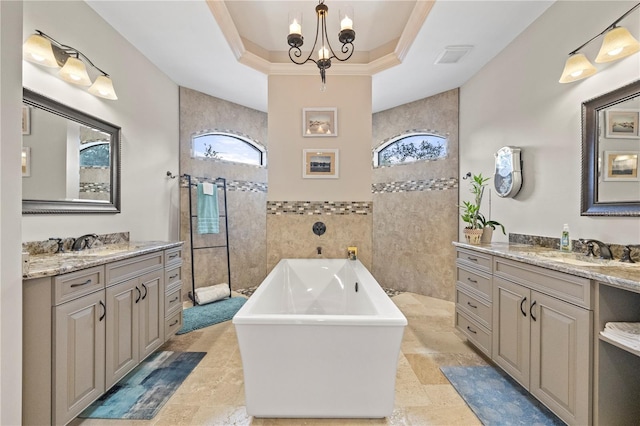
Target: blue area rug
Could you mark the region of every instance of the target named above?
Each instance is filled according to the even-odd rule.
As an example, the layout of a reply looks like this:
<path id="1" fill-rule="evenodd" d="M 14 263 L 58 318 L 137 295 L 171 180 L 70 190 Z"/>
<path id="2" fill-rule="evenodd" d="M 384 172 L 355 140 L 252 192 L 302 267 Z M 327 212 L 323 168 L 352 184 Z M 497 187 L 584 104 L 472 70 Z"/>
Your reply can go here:
<path id="1" fill-rule="evenodd" d="M 93 403 L 78 416 L 85 418 L 118 419 L 152 419 L 190 373 L 206 354 L 206 352 L 182 352 L 160 351 L 152 354 L 116 384 L 105 394 Z"/>
<path id="2" fill-rule="evenodd" d="M 561 420 L 532 396 L 520 385 L 504 373 L 491 366 L 475 366 L 463 367 L 454 366 L 439 368 L 485 426 L 504 425 L 540 425 L 566 425 Z"/>
<path id="3" fill-rule="evenodd" d="M 225 299 L 204 305 L 200 305 L 185 309 L 183 312 L 183 327 L 175 334 L 184 334 L 194 330 L 199 329 L 225 321 L 231 320 L 233 317 L 244 304 L 247 299 L 243 297 L 235 297 Z"/>

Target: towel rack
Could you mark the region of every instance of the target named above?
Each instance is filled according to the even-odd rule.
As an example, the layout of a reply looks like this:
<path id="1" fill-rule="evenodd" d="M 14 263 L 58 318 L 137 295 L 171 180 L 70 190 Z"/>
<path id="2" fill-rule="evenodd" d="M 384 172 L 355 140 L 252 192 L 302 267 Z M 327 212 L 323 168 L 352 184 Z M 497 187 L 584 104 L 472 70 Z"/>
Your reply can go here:
<path id="1" fill-rule="evenodd" d="M 219 217 L 224 217 L 225 233 L 225 245 L 219 245 L 194 247 L 193 240 L 193 219 L 198 216 L 193 214 L 192 199 L 192 187 L 197 187 L 197 183 L 192 183 L 192 176 L 188 174 L 183 174 L 182 177 L 186 178 L 189 197 L 189 225 L 190 243 L 191 265 L 191 275 L 192 289 L 188 296 L 192 301 L 194 306 L 198 304 L 195 299 L 195 267 L 194 256 L 195 250 L 214 248 L 226 248 L 226 257 L 229 291 L 229 295 L 231 298 L 231 274 L 230 261 L 227 201 L 227 187 L 225 178 L 219 177 L 214 179 L 198 177 L 196 179 L 201 182 L 208 181 L 221 187 L 223 191 L 223 196 L 224 214 Z"/>

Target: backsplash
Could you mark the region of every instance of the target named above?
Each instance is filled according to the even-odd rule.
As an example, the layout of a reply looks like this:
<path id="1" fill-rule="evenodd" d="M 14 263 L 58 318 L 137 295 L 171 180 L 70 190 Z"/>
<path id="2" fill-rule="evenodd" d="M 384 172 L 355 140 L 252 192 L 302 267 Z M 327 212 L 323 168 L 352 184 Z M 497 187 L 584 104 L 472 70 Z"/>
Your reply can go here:
<path id="1" fill-rule="evenodd" d="M 31 255 L 45 254 L 50 253 L 55 253 L 57 249 L 57 242 L 54 240 L 45 240 L 41 241 L 22 242 L 22 251 L 27 252 Z M 91 247 L 98 247 L 102 245 L 113 244 L 120 244 L 129 242 L 129 232 L 119 232 L 121 233 L 100 234 Z M 76 237 L 60 237 L 56 236 L 55 238 L 63 238 L 63 247 L 65 251 L 69 251 Z"/>
<path id="2" fill-rule="evenodd" d="M 550 248 L 559 250 L 560 244 L 560 238 L 549 237 L 521 234 L 509 233 L 509 242 L 511 243 L 524 244 Z M 606 244 L 610 246 L 614 259 L 619 260 L 623 254 L 624 245 L 610 243 L 603 241 Z M 572 240 L 572 252 L 587 254 L 587 247 L 578 240 Z M 640 262 L 640 249 L 635 248 L 631 252 L 631 258 L 636 262 Z M 595 252 L 598 256 L 598 249 L 596 244 Z"/>

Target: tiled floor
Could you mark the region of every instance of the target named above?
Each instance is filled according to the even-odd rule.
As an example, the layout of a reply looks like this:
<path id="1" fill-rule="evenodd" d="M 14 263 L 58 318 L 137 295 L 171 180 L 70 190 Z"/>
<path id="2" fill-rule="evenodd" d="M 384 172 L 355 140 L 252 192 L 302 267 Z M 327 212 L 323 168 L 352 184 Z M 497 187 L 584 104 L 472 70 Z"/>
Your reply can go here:
<path id="1" fill-rule="evenodd" d="M 152 421 L 91 420 L 76 420 L 70 424 L 87 426 L 98 425 L 118 426 L 123 425 L 256 425 L 420 425 L 481 425 L 479 421 L 439 370 L 441 365 L 485 365 L 485 361 L 465 343 L 453 326 L 454 303 L 410 293 L 403 293 L 391 298 L 407 317 L 409 324 L 405 330 L 397 372 L 395 406 L 394 412 L 389 418 L 379 419 L 258 419 L 247 416 L 244 405 L 243 377 L 241 360 L 233 325 L 230 321 L 173 338 L 161 349 L 181 351 L 207 351 L 206 356 Z"/>

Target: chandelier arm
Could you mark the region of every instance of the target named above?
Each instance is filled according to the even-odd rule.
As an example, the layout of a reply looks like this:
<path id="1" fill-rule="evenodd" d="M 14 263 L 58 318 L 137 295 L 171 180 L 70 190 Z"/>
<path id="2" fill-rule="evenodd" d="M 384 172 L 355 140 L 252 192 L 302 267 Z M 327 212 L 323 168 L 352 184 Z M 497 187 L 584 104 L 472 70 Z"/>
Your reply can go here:
<path id="1" fill-rule="evenodd" d="M 302 57 L 302 53 L 300 48 L 298 47 L 290 47 L 289 52 L 289 57 L 292 62 L 298 65 L 302 65 L 309 61 L 314 61 L 311 58 L 312 51 L 310 54 L 304 61 L 299 61 L 294 58 L 300 58 Z"/>

